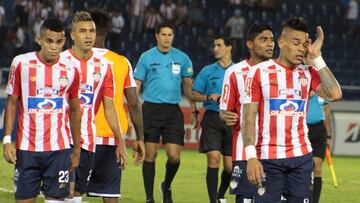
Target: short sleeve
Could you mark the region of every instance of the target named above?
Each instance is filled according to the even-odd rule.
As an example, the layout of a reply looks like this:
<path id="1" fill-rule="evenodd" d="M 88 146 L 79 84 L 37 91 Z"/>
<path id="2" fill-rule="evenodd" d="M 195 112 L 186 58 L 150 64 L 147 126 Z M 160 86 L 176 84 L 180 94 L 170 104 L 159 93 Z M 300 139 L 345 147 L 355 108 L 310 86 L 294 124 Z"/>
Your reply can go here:
<path id="1" fill-rule="evenodd" d="M 191 61 L 189 57 L 185 54 L 183 63 L 181 67 L 182 68 L 181 72 L 181 76 L 184 77 L 191 77 L 193 74 L 193 66 Z"/>
<path id="2" fill-rule="evenodd" d="M 147 74 L 146 61 L 146 56 L 143 54 L 142 54 L 136 66 L 134 73 L 134 78 L 138 80 L 142 80 L 141 81 L 145 80 L 146 74 Z"/>
<path id="3" fill-rule="evenodd" d="M 206 94 L 207 90 L 207 81 L 206 74 L 207 76 L 206 72 L 207 68 L 203 68 L 197 76 L 194 82 L 193 89 L 194 90 L 200 92 L 198 93 Z"/>
<path id="4" fill-rule="evenodd" d="M 124 81 L 124 89 L 132 87 L 137 87 L 136 83 L 134 79 L 131 63 L 125 58 L 127 70 L 127 74 Z"/>
<path id="5" fill-rule="evenodd" d="M 9 95 L 14 96 L 20 96 L 21 90 L 21 62 L 15 58 L 14 58 L 11 65 L 9 74 L 8 81 L 6 89 L 6 93 Z"/>
<path id="6" fill-rule="evenodd" d="M 114 97 L 114 82 L 112 70 L 112 68 L 109 63 L 108 66 L 106 74 L 104 78 L 103 87 L 103 94 L 105 97 L 113 99 Z"/>
<path id="7" fill-rule="evenodd" d="M 68 91 L 69 93 L 69 98 L 71 99 L 75 99 L 79 98 L 79 93 L 80 89 L 79 91 L 80 83 L 80 76 L 79 69 L 75 67 L 74 68 L 74 77 L 71 85 Z"/>
<path id="8" fill-rule="evenodd" d="M 234 71 L 230 70 L 227 70 L 225 73 L 222 88 L 222 92 L 220 102 L 220 110 L 230 111 L 235 110 L 237 101 L 239 98 L 239 92 L 238 88 L 236 75 Z"/>

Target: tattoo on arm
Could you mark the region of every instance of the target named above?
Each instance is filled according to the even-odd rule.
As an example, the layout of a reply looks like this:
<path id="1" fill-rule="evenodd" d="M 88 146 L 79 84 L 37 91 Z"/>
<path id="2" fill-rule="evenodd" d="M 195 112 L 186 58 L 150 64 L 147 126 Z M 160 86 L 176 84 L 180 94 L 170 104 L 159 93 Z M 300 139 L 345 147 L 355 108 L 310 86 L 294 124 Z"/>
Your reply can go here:
<path id="1" fill-rule="evenodd" d="M 243 109 L 243 116 L 241 125 L 243 141 L 244 142 L 244 146 L 255 145 L 255 138 L 256 134 L 255 130 L 256 124 L 256 117 L 258 109 L 258 104 L 256 103 L 252 103 L 250 104 L 244 104 Z"/>

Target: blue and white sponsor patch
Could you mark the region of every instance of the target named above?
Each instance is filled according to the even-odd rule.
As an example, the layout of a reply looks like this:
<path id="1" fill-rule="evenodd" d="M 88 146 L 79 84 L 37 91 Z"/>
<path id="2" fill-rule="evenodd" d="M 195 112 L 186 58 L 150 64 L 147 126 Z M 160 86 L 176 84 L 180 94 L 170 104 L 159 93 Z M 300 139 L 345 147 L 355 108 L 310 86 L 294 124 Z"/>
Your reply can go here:
<path id="1" fill-rule="evenodd" d="M 49 114 L 54 113 L 62 113 L 63 111 L 63 99 L 61 98 L 41 98 L 32 97 L 28 98 L 28 109 L 29 113 L 45 113 Z"/>
<path id="2" fill-rule="evenodd" d="M 80 104 L 83 108 L 90 107 L 92 106 L 93 102 L 93 96 L 95 96 L 91 93 L 81 93 L 80 98 Z"/>
<path id="3" fill-rule="evenodd" d="M 305 106 L 305 100 L 300 100 L 282 99 L 270 99 L 270 115 L 275 115 L 294 116 L 304 116 L 305 114 L 304 110 Z"/>

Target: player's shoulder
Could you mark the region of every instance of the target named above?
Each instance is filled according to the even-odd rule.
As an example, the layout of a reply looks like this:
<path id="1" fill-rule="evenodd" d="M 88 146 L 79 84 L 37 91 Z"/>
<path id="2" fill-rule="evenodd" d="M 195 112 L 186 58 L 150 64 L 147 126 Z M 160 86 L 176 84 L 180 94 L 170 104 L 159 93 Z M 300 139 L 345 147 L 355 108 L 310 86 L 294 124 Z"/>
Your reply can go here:
<path id="1" fill-rule="evenodd" d="M 244 70 L 242 69 L 250 68 L 251 66 L 247 59 L 246 59 L 244 60 L 243 60 L 230 66 L 230 67 L 225 71 L 229 73 L 236 72 L 241 72 Z"/>
<path id="2" fill-rule="evenodd" d="M 252 69 L 267 69 L 272 66 L 276 66 L 277 68 L 278 64 L 272 59 L 271 59 L 264 61 L 253 66 Z"/>
<path id="3" fill-rule="evenodd" d="M 67 57 L 71 56 L 71 54 L 70 49 L 67 49 L 62 52 L 60 54 L 61 57 Z"/>
<path id="4" fill-rule="evenodd" d="M 29 62 L 31 60 L 38 60 L 38 57 L 36 56 L 36 52 L 27 52 L 29 53 L 20 54 L 14 57 L 13 60 L 13 61 L 22 62 Z"/>

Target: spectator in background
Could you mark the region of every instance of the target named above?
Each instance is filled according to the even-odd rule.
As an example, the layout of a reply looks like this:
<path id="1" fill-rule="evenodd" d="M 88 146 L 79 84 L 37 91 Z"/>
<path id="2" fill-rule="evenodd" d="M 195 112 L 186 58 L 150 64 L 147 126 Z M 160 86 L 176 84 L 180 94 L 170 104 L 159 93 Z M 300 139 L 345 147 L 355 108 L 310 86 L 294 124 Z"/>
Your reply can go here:
<path id="1" fill-rule="evenodd" d="M 199 54 L 203 54 L 205 53 L 207 57 L 207 60 L 209 60 L 213 59 L 213 47 L 211 46 L 213 42 L 214 38 L 214 30 L 212 28 L 208 28 L 206 31 L 205 37 L 199 38 L 198 45 L 199 50 Z"/>
<path id="2" fill-rule="evenodd" d="M 162 18 L 164 21 L 173 22 L 175 21 L 175 16 L 176 6 L 173 2 L 172 4 L 172 0 L 164 0 L 160 7 L 160 14 Z"/>
<path id="3" fill-rule="evenodd" d="M 144 24 L 144 31 L 153 34 L 155 31 L 156 25 L 160 23 L 161 22 L 161 18 L 159 14 L 156 10 L 154 6 L 150 6 L 147 10 L 145 15 Z"/>
<path id="4" fill-rule="evenodd" d="M 195 26 L 199 26 L 203 25 L 204 21 L 204 16 L 203 11 L 199 8 L 197 0 L 192 0 L 191 2 L 191 6 L 188 12 L 187 25 L 190 27 Z"/>
<path id="5" fill-rule="evenodd" d="M 233 16 L 226 22 L 225 27 L 226 29 L 230 31 L 230 36 L 234 39 L 233 52 L 233 57 L 234 61 L 239 61 L 240 58 L 244 57 L 245 53 L 244 48 L 245 44 L 244 39 L 245 35 L 246 23 L 245 19 L 241 16 L 241 10 L 237 8 L 234 12 L 234 16 Z"/>
<path id="6" fill-rule="evenodd" d="M 125 23 L 124 19 L 121 12 L 119 8 L 115 8 L 112 13 L 111 24 L 111 32 L 109 36 L 111 44 L 111 48 L 112 50 L 116 50 L 120 43 L 121 33 L 124 27 Z"/>
<path id="7" fill-rule="evenodd" d="M 355 37 L 358 29 L 357 25 L 358 21 L 359 14 L 359 9 L 358 0 L 350 0 L 348 5 L 347 12 L 347 16 L 346 16 L 348 23 L 349 27 L 348 31 L 348 35 L 352 37 Z"/>
<path id="8" fill-rule="evenodd" d="M 68 1 L 65 1 L 63 4 L 63 5 L 59 11 L 58 9 L 58 13 L 57 11 L 56 15 L 62 22 L 65 22 L 68 17 L 70 17 L 70 13 L 71 13 Z"/>
<path id="9" fill-rule="evenodd" d="M 149 0 L 132 0 L 131 3 L 130 23 L 131 21 L 130 28 L 130 29 L 133 34 L 136 30 L 139 34 L 142 30 L 140 29 L 142 29 L 144 14 L 148 5 L 150 4 Z"/>
<path id="10" fill-rule="evenodd" d="M 2 28 L 6 23 L 5 24 L 6 20 L 5 22 L 6 18 L 4 17 L 6 17 L 5 12 L 3 5 L 3 4 L 2 0 L 0 0 L 0 28 Z"/>
<path id="11" fill-rule="evenodd" d="M 185 21 L 187 17 L 188 9 L 186 4 L 184 4 L 183 0 L 177 0 L 176 6 L 175 21 L 175 25 L 177 26 L 181 25 Z"/>
<path id="12" fill-rule="evenodd" d="M 32 28 L 34 38 L 31 39 L 34 39 L 39 36 L 40 36 L 40 30 L 42 23 L 43 25 L 44 19 L 40 16 L 38 16 L 35 21 Z"/>
<path id="13" fill-rule="evenodd" d="M 229 8 L 235 7 L 239 7 L 243 4 L 243 0 L 228 0 L 229 6 Z"/>

